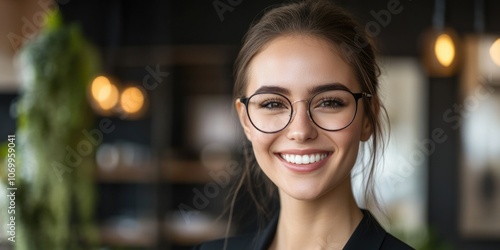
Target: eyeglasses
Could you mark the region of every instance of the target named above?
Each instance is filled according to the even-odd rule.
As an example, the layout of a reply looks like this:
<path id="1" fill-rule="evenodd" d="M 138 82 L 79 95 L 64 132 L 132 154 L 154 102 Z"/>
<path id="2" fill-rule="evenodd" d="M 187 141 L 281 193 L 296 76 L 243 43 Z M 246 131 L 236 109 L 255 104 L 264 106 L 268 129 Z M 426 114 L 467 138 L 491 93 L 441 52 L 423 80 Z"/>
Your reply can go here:
<path id="1" fill-rule="evenodd" d="M 258 130 L 264 133 L 276 133 L 284 129 L 291 123 L 294 113 L 293 104 L 304 101 L 308 103 L 308 108 L 307 113 L 311 121 L 320 128 L 327 131 L 339 131 L 349 126 L 353 121 L 357 113 L 358 101 L 362 97 L 369 98 L 373 96 L 367 92 L 357 93 L 353 93 L 347 90 L 328 90 L 315 94 L 309 101 L 303 100 L 297 100 L 292 103 L 288 98 L 281 94 L 275 93 L 256 93 L 247 98 L 245 97 L 239 99 L 246 107 L 248 117 L 253 126 Z"/>

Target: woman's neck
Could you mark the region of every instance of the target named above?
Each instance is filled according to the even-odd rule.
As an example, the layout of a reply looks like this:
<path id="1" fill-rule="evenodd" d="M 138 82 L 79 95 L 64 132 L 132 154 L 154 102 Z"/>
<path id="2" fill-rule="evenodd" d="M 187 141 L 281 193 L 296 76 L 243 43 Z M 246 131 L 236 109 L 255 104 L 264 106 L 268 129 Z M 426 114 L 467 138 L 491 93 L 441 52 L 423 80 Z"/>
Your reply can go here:
<path id="1" fill-rule="evenodd" d="M 356 203 L 351 188 L 350 178 L 348 178 L 334 189 L 317 199 L 310 201 L 297 200 L 281 192 L 280 193 L 281 211 L 276 233 L 270 249 L 275 250 L 288 249 L 342 249 L 361 220 L 363 216 Z"/>

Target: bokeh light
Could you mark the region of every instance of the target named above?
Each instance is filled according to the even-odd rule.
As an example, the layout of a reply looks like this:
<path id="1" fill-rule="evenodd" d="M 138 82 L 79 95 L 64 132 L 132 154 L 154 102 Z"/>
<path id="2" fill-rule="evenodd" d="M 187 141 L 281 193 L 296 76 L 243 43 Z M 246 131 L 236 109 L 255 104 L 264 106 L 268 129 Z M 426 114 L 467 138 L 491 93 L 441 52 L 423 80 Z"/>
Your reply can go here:
<path id="1" fill-rule="evenodd" d="M 118 89 L 107 77 L 103 76 L 99 76 L 94 79 L 91 86 L 91 90 L 92 98 L 100 109 L 106 111 L 111 109 L 117 104 L 119 95 Z"/>
<path id="2" fill-rule="evenodd" d="M 489 52 L 492 59 L 495 64 L 500 67 L 500 38 L 498 38 L 492 45 L 490 48 Z"/>
<path id="3" fill-rule="evenodd" d="M 455 46 L 452 38 L 447 34 L 442 34 L 437 37 L 434 50 L 439 63 L 445 67 L 449 67 L 452 63 L 455 57 Z"/>
<path id="4" fill-rule="evenodd" d="M 120 105 L 122 109 L 125 113 L 131 114 L 135 114 L 138 113 L 143 110 L 143 109 L 145 102 L 145 96 L 143 92 L 139 88 L 132 86 L 125 89 L 124 89 L 121 95 L 120 101 Z"/>

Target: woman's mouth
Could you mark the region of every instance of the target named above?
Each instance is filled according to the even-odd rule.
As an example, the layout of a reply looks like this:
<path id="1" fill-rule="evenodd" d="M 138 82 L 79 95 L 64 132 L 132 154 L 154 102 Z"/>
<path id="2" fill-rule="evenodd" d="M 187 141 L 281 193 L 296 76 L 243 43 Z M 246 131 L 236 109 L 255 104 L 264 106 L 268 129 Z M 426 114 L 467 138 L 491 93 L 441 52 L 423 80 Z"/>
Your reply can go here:
<path id="1" fill-rule="evenodd" d="M 309 150 L 289 150 L 275 154 L 283 162 L 283 166 L 292 171 L 298 173 L 307 173 L 312 172 L 320 168 L 325 165 L 325 163 L 332 154 L 333 152 L 329 151 Z"/>
<path id="2" fill-rule="evenodd" d="M 306 154 L 302 155 L 296 154 L 285 154 L 281 153 L 280 156 L 283 159 L 287 162 L 300 165 L 305 164 L 309 164 L 313 163 L 318 162 L 326 158 L 329 155 L 326 153 Z"/>

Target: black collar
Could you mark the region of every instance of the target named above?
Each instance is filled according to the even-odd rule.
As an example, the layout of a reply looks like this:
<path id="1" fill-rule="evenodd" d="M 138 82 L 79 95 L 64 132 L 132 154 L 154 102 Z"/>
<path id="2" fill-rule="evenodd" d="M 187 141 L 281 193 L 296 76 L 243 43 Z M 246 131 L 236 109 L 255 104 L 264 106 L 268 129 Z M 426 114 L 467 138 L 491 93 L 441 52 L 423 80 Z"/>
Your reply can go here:
<path id="1" fill-rule="evenodd" d="M 373 249 L 379 249 L 382 244 L 387 233 L 385 231 L 371 214 L 369 211 L 362 209 L 361 210 L 364 216 L 346 244 L 343 249 L 345 250 L 366 249 L 366 250 Z M 254 248 L 263 250 L 268 249 L 273 239 L 276 232 L 279 215 L 279 213 L 276 213 L 271 220 L 267 227 L 260 233 L 256 237 L 254 242 L 256 247 Z"/>

